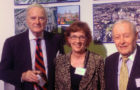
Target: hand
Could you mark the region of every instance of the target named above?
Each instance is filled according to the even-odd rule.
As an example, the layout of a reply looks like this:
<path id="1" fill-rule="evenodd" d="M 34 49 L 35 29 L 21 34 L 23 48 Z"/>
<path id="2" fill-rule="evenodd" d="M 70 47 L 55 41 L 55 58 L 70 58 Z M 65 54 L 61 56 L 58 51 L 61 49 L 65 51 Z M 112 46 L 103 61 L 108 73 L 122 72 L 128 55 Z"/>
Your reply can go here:
<path id="1" fill-rule="evenodd" d="M 22 73 L 22 77 L 21 78 L 23 81 L 32 82 L 38 83 L 38 79 L 37 74 L 40 74 L 42 72 L 35 70 L 31 71 L 33 70 L 29 70 L 27 71 Z"/>

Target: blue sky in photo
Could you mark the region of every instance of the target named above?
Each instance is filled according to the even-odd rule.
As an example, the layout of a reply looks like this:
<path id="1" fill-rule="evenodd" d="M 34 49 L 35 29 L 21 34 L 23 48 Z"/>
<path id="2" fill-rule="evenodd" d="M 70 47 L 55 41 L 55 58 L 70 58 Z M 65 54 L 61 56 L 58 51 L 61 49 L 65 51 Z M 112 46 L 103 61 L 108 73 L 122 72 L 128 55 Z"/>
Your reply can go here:
<path id="1" fill-rule="evenodd" d="M 62 6 L 57 8 L 57 12 L 63 14 L 67 12 L 68 13 L 69 12 L 74 13 L 79 12 L 79 6 Z"/>

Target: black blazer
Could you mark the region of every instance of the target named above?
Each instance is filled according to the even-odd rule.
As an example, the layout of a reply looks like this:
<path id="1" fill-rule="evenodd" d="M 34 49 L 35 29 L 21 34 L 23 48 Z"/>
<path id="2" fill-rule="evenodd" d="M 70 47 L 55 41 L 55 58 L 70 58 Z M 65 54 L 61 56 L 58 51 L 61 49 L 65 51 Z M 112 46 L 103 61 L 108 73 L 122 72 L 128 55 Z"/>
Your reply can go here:
<path id="1" fill-rule="evenodd" d="M 106 89 L 104 90 L 118 90 L 118 78 L 117 80 L 118 76 L 117 74 L 118 72 L 119 53 L 117 53 L 119 52 L 115 53 L 110 56 L 106 58 L 105 63 L 105 87 Z M 137 50 L 135 58 L 133 64 L 131 72 L 128 83 L 127 90 L 140 90 L 140 86 L 139 88 L 137 88 L 135 79 L 139 79 L 138 78 L 140 79 L 140 47 L 138 46 L 137 45 Z"/>
<path id="2" fill-rule="evenodd" d="M 15 86 L 16 90 L 33 90 L 33 84 L 28 82 L 21 82 L 21 77 L 22 73 L 28 70 L 32 70 L 31 54 L 30 51 L 29 35 L 29 31 L 27 29 L 27 31 L 23 33 L 9 38 L 5 41 L 3 50 L 2 55 L 0 66 L 0 79 L 6 82 L 13 84 Z M 56 55 L 59 50 L 62 54 L 63 52 L 63 43 L 61 39 L 63 38 L 58 35 L 55 35 L 48 32 L 44 31 L 44 37 L 46 45 L 47 56 L 48 70 L 48 81 L 49 85 L 48 86 L 48 90 L 53 90 L 54 88 L 54 67 L 53 60 L 56 56 Z"/>

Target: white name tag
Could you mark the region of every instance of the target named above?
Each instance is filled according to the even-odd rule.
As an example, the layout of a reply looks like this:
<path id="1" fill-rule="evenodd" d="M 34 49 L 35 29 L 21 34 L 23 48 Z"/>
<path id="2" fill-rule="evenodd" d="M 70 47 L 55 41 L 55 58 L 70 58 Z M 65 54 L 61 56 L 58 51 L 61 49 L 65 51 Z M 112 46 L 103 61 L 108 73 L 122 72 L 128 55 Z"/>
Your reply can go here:
<path id="1" fill-rule="evenodd" d="M 135 80 L 137 88 L 139 88 L 140 86 L 140 78 L 139 78 L 135 79 Z"/>
<path id="2" fill-rule="evenodd" d="M 87 69 L 83 68 L 78 67 L 77 69 L 76 67 L 75 74 L 84 76 L 86 71 L 86 70 Z"/>
<path id="3" fill-rule="evenodd" d="M 42 87 L 45 85 L 46 81 L 39 75 L 37 75 L 39 81 L 38 84 L 39 85 Z"/>

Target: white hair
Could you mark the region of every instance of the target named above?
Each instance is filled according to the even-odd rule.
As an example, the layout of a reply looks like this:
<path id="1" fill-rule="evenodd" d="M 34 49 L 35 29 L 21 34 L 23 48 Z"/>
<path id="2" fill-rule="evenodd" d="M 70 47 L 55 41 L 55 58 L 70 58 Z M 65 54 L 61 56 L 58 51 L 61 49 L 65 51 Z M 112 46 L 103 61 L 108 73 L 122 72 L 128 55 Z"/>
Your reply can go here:
<path id="1" fill-rule="evenodd" d="M 113 32 L 114 27 L 118 24 L 128 23 L 131 27 L 131 28 L 134 32 L 136 35 L 137 30 L 136 32 L 136 28 L 135 24 L 134 24 L 128 20 L 119 20 L 116 22 L 115 23 L 113 26 L 112 30 Z"/>
<path id="2" fill-rule="evenodd" d="M 43 9 L 45 13 L 46 19 L 47 17 L 47 12 L 45 8 L 41 5 L 36 3 L 35 3 L 33 4 L 32 4 L 29 6 L 28 7 L 26 10 L 26 16 L 27 18 L 27 14 L 30 9 L 34 7 L 37 7 Z"/>

